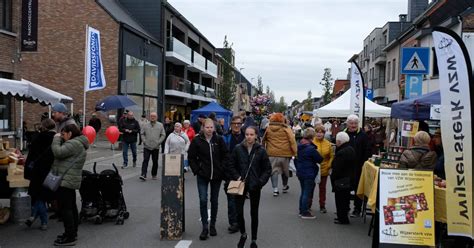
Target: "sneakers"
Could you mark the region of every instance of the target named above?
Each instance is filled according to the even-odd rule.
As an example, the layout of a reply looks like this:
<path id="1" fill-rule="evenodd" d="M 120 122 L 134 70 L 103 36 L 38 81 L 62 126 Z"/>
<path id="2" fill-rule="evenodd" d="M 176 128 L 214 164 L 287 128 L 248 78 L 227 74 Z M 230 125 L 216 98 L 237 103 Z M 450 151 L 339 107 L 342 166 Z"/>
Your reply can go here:
<path id="1" fill-rule="evenodd" d="M 143 181 L 146 181 L 146 177 L 144 176 L 140 176 L 139 179 Z"/>
<path id="2" fill-rule="evenodd" d="M 304 219 L 316 219 L 316 216 L 315 216 L 308 212 L 309 213 L 303 214 L 302 213 L 301 218 Z"/>
<path id="3" fill-rule="evenodd" d="M 287 193 L 289 189 L 289 185 L 285 185 L 287 186 L 284 186 L 282 191 L 284 192 L 282 193 Z"/>
<path id="4" fill-rule="evenodd" d="M 238 232 L 240 229 L 238 224 L 234 223 L 235 224 L 230 225 L 228 228 L 229 233 L 232 233 L 230 234 Z"/>
<path id="5" fill-rule="evenodd" d="M 211 237 L 212 236 L 217 236 L 217 232 L 215 226 L 216 225 L 210 225 L 209 232 Z"/>
<path id="6" fill-rule="evenodd" d="M 128 165 L 124 163 L 121 168 L 124 169 L 128 168 Z"/>
<path id="7" fill-rule="evenodd" d="M 45 224 L 43 224 L 40 226 L 40 230 L 45 231 L 47 230 L 47 225 Z"/>
<path id="8" fill-rule="evenodd" d="M 279 192 L 278 188 L 274 188 L 273 192 L 273 196 L 275 197 L 279 196 Z"/>
<path id="9" fill-rule="evenodd" d="M 29 217 L 25 222 L 25 224 L 29 227 L 31 227 L 33 223 L 35 220 L 35 218 L 31 217 Z"/>
<path id="10" fill-rule="evenodd" d="M 242 234 L 238 243 L 237 247 L 240 248 L 244 248 L 246 240 L 247 240 L 247 234 L 245 233 L 243 234 Z"/>
<path id="11" fill-rule="evenodd" d="M 320 210 L 320 212 L 324 214 L 328 212 L 327 211 L 325 207 L 321 207 Z"/>
<path id="12" fill-rule="evenodd" d="M 157 180 L 158 179 L 157 176 L 152 176 L 153 181 L 154 180 Z"/>
<path id="13" fill-rule="evenodd" d="M 356 210 L 354 210 L 350 215 L 351 219 L 352 218 L 360 217 L 361 216 L 361 212 Z"/>
<path id="14" fill-rule="evenodd" d="M 207 228 L 204 228 L 201 233 L 199 237 L 200 240 L 204 240 L 208 239 L 208 236 L 209 232 Z"/>
<path id="15" fill-rule="evenodd" d="M 184 169 L 184 173 L 188 172 L 189 170 L 189 168 L 188 167 L 184 167 L 183 171 Z"/>
<path id="16" fill-rule="evenodd" d="M 54 246 L 72 246 L 76 245 L 77 239 L 75 238 L 68 237 L 62 236 L 64 237 L 59 238 L 55 241 L 54 242 Z"/>

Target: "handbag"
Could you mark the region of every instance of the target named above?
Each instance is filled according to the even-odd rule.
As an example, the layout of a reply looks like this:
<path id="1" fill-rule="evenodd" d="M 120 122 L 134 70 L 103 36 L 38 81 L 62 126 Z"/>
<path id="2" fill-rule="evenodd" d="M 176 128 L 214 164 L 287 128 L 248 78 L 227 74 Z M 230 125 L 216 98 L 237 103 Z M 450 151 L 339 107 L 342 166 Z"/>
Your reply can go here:
<path id="1" fill-rule="evenodd" d="M 345 178 L 338 179 L 334 181 L 334 190 L 337 191 L 349 190 L 351 189 L 350 178 L 348 177 L 343 177 Z"/>
<path id="2" fill-rule="evenodd" d="M 72 167 L 74 164 L 75 163 L 71 163 L 71 164 L 62 175 L 55 175 L 52 170 L 49 172 L 42 184 L 44 187 L 52 191 L 53 192 L 57 191 L 57 190 L 60 186 L 64 176 Z"/>
<path id="3" fill-rule="evenodd" d="M 244 194 L 245 184 L 245 180 L 247 177 L 251 167 L 253 161 L 255 156 L 255 154 L 254 154 L 251 160 L 248 168 L 246 174 L 245 178 L 242 180 L 240 176 L 237 180 L 231 180 L 229 183 L 228 190 L 227 188 L 227 193 L 231 195 L 242 195 Z"/>

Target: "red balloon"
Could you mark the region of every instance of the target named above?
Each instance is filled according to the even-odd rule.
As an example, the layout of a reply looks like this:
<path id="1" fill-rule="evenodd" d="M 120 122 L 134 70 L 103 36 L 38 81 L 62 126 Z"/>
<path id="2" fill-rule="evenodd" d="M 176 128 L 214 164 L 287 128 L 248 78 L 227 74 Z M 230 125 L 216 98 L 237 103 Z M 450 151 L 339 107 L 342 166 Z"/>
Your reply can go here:
<path id="1" fill-rule="evenodd" d="M 107 128 L 105 134 L 107 138 L 111 143 L 111 144 L 115 144 L 117 141 L 120 135 L 120 133 L 117 127 L 115 126 L 111 126 Z"/>
<path id="2" fill-rule="evenodd" d="M 90 126 L 85 126 L 82 131 L 83 135 L 85 135 L 87 138 L 90 144 L 92 144 L 94 141 L 96 137 L 96 132 L 94 128 Z"/>

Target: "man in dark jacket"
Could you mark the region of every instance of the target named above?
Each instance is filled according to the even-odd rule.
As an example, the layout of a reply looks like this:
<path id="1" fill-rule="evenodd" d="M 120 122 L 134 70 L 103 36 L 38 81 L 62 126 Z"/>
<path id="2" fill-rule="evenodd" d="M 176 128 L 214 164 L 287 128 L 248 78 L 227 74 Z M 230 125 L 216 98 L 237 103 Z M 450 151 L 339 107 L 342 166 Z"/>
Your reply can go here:
<path id="1" fill-rule="evenodd" d="M 194 138 L 190 145 L 188 152 L 188 161 L 193 173 L 197 176 L 197 181 L 200 204 L 200 208 L 201 220 L 203 229 L 200 235 L 200 240 L 206 240 L 209 234 L 216 237 L 217 233 L 215 226 L 218 207 L 218 199 L 221 182 L 224 178 L 224 167 L 227 163 L 228 159 L 228 151 L 223 139 L 214 132 L 214 122 L 210 119 L 206 119 L 203 125 L 203 129 L 199 135 Z M 211 222 L 209 227 L 208 223 L 207 200 L 209 184 L 210 185 L 211 217 Z"/>
<path id="2" fill-rule="evenodd" d="M 241 130 L 242 122 L 242 118 L 239 116 L 234 116 L 231 121 L 231 132 L 230 132 L 223 136 L 225 142 L 230 153 L 234 150 L 234 148 L 244 140 L 245 136 Z M 228 207 L 228 215 L 229 225 L 228 229 L 230 233 L 234 233 L 239 231 L 235 198 L 233 195 L 227 194 L 227 189 L 230 181 L 227 177 L 224 184 L 224 191 L 226 192 Z"/>
<path id="3" fill-rule="evenodd" d="M 98 135 L 98 134 L 101 128 L 101 120 L 98 118 L 97 117 L 96 113 L 93 113 L 91 119 L 89 121 L 88 125 L 93 127 L 96 133 L 96 140 Z M 94 142 L 93 146 L 95 147 L 95 139 Z"/>
<path id="4" fill-rule="evenodd" d="M 202 114 L 199 114 L 198 119 L 197 121 L 192 124 L 192 126 L 196 134 L 199 134 L 201 130 L 201 127 L 203 122 L 206 118 L 206 116 Z"/>
<path id="5" fill-rule="evenodd" d="M 301 188 L 301 193 L 299 207 L 299 212 L 302 219 L 315 219 L 315 217 L 309 210 L 309 199 L 313 198 L 311 197 L 315 187 L 315 180 L 318 173 L 319 172 L 317 163 L 323 162 L 322 156 L 318 153 L 316 145 L 314 145 L 312 141 L 315 136 L 315 130 L 312 128 L 306 128 L 303 134 L 303 138 L 298 146 L 298 155 L 296 160 L 295 158 L 295 164 L 297 171 L 297 176 L 300 182 Z"/>
<path id="6" fill-rule="evenodd" d="M 349 136 L 350 139 L 349 144 L 352 146 L 356 153 L 355 163 L 353 169 L 353 174 L 351 180 L 352 190 L 357 191 L 357 189 L 362 170 L 363 165 L 368 159 L 371 155 L 371 147 L 369 146 L 369 142 L 367 134 L 359 127 L 359 118 L 355 115 L 349 115 L 346 122 L 347 124 L 346 132 Z M 362 204 L 362 200 L 356 196 L 354 199 L 354 209 L 350 217 L 357 217 L 361 215 Z"/>
<path id="7" fill-rule="evenodd" d="M 133 167 L 136 167 L 137 153 L 137 145 L 136 147 L 137 140 L 137 136 L 140 131 L 140 126 L 138 122 L 134 117 L 134 113 L 131 111 L 129 111 L 126 118 L 122 119 L 119 125 L 119 129 L 122 134 L 122 138 L 123 160 L 124 160 L 122 168 L 127 168 L 128 164 L 128 148 L 132 149 L 133 163 Z"/>
<path id="8" fill-rule="evenodd" d="M 163 126 L 165 131 L 165 133 L 166 135 L 164 140 L 166 140 L 171 133 L 173 133 L 174 129 L 174 126 L 169 117 L 165 117 Z M 164 149 L 165 145 L 161 146 L 161 152 L 164 153 Z"/>

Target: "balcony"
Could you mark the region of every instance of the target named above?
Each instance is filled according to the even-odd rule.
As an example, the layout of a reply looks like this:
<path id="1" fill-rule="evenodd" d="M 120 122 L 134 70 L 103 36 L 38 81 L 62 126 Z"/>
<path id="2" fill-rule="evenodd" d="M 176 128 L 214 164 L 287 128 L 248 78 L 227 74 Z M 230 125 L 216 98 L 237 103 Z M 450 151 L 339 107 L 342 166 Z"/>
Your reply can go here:
<path id="1" fill-rule="evenodd" d="M 193 95 L 201 96 L 205 96 L 205 95 L 206 89 L 205 91 L 205 86 L 195 83 L 193 83 Z"/>
<path id="2" fill-rule="evenodd" d="M 207 97 L 216 99 L 216 96 L 215 89 L 214 89 L 210 87 L 206 87 L 206 89 L 205 96 Z"/>
<path id="3" fill-rule="evenodd" d="M 192 71 L 193 72 L 206 72 L 206 59 L 201 55 L 195 51 L 193 51 L 192 62 L 192 64 L 188 66 L 188 70 Z"/>
<path id="4" fill-rule="evenodd" d="M 380 47 L 375 48 L 374 53 L 374 63 L 378 65 L 385 65 L 386 61 L 386 52 L 383 51 L 383 46 L 378 46 Z"/>
<path id="5" fill-rule="evenodd" d="M 166 78 L 165 91 L 165 95 L 181 97 L 186 98 L 191 98 L 192 88 L 192 84 L 190 81 L 186 80 L 183 78 L 172 75 L 167 75 Z"/>
<path id="6" fill-rule="evenodd" d="M 206 60 L 206 71 L 202 73 L 204 77 L 208 77 L 217 78 L 217 65 L 213 63 L 209 60 Z"/>
<path id="7" fill-rule="evenodd" d="M 190 48 L 183 43 L 177 39 L 173 37 L 169 38 L 168 37 L 167 43 L 166 60 L 174 63 L 178 65 L 191 65 L 192 63 L 192 52 L 191 48 Z"/>
<path id="8" fill-rule="evenodd" d="M 193 93 L 191 97 L 194 100 L 208 102 L 214 102 L 216 101 L 215 96 L 213 98 L 212 95 L 214 94 L 214 90 L 212 88 L 212 92 L 211 94 L 211 89 L 199 84 L 195 83 L 193 83 Z"/>

